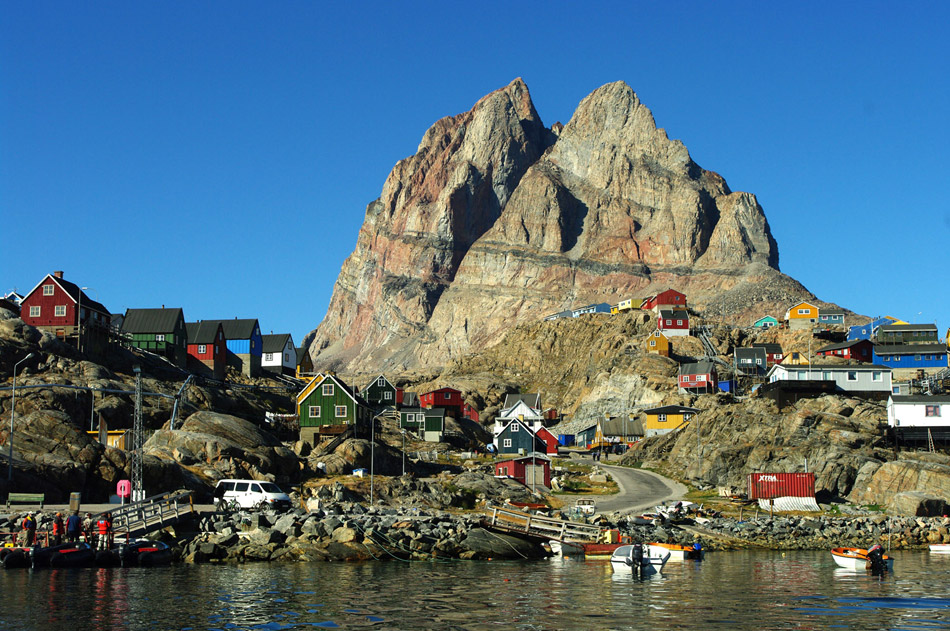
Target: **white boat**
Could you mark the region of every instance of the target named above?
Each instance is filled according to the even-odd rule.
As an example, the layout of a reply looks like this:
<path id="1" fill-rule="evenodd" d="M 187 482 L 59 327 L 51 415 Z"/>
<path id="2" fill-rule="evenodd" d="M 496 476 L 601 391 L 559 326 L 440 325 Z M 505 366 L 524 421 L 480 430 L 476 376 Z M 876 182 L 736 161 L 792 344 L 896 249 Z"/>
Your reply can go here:
<path id="1" fill-rule="evenodd" d="M 868 568 L 868 550 L 859 548 L 834 548 L 831 552 L 834 560 L 838 566 L 848 569 L 857 570 L 864 570 Z M 882 558 L 886 564 L 887 571 L 892 571 L 893 567 L 894 559 L 885 554 Z"/>
<path id="2" fill-rule="evenodd" d="M 657 556 L 661 556 L 665 553 L 669 553 L 670 557 L 670 561 L 699 560 L 703 560 L 704 554 L 703 549 L 690 546 L 653 542 L 648 544 L 649 554 Z"/>
<path id="3" fill-rule="evenodd" d="M 950 553 L 950 544 L 930 544 L 929 547 L 930 552 L 941 553 Z"/>
<path id="4" fill-rule="evenodd" d="M 638 559 L 635 555 L 635 545 L 623 545 L 616 549 L 610 558 L 611 568 L 614 573 L 629 573 L 641 576 L 646 576 L 660 573 L 671 556 L 668 551 L 663 555 L 652 555 L 646 549 L 640 548 L 642 555 Z"/>

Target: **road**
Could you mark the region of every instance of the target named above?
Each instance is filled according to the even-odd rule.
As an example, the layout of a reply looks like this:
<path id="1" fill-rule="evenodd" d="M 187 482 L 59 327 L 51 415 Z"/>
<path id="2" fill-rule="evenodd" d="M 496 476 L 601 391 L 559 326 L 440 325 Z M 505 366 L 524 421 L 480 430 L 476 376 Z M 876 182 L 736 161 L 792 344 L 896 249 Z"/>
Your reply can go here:
<path id="1" fill-rule="evenodd" d="M 598 513 L 614 512 L 633 513 L 642 512 L 666 501 L 683 499 L 688 490 L 684 485 L 654 473 L 638 469 L 616 466 L 594 461 L 589 458 L 578 458 L 574 455 L 571 459 L 579 459 L 609 472 L 620 488 L 618 494 L 606 496 L 590 496 L 595 499 Z"/>

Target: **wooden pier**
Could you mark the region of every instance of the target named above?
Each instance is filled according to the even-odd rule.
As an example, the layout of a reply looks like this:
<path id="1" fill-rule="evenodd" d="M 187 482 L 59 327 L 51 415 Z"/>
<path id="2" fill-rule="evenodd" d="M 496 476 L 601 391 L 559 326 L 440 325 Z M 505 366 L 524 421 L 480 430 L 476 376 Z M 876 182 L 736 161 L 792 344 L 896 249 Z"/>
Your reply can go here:
<path id="1" fill-rule="evenodd" d="M 572 541 L 597 541 L 602 532 L 601 528 L 594 525 L 535 515 L 526 512 L 500 507 L 490 506 L 491 515 L 483 521 L 483 526 L 489 529 L 539 540 L 544 541 L 555 540 L 563 542 Z"/>

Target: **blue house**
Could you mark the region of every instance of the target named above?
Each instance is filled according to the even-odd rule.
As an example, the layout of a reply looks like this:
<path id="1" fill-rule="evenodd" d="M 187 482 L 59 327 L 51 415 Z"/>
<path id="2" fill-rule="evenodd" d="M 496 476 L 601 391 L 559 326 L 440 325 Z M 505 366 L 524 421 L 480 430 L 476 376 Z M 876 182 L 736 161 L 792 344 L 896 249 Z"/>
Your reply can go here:
<path id="1" fill-rule="evenodd" d="M 819 308 L 818 323 L 822 325 L 831 325 L 835 324 L 840 325 L 844 325 L 844 314 L 843 310 L 834 308 Z"/>
<path id="2" fill-rule="evenodd" d="M 753 328 L 760 328 L 765 329 L 774 327 L 778 326 L 778 321 L 774 316 L 767 315 L 755 321 L 752 325 Z"/>
<path id="3" fill-rule="evenodd" d="M 496 437 L 495 442 L 498 454 L 516 454 L 536 452 L 546 453 L 546 443 L 538 437 L 531 429 L 529 425 L 513 418 Z"/>
<path id="4" fill-rule="evenodd" d="M 611 305 L 607 303 L 601 303 L 597 304 L 592 304 L 572 310 L 572 316 L 576 318 L 582 315 L 594 313 L 611 313 Z"/>
<path id="5" fill-rule="evenodd" d="M 879 317 L 866 324 L 850 326 L 848 330 L 847 341 L 859 340 L 861 339 L 870 340 L 875 336 L 879 327 L 883 325 L 891 324 L 893 320 L 886 317 Z"/>
<path id="6" fill-rule="evenodd" d="M 948 367 L 948 350 L 946 345 L 937 343 L 925 344 L 875 345 L 873 349 L 874 363 L 889 367 L 895 372 L 895 376 L 907 377 L 916 374 L 917 370 L 922 369 L 929 373 L 933 373 Z"/>
<path id="7" fill-rule="evenodd" d="M 235 368 L 248 377 L 260 376 L 262 369 L 262 361 L 263 339 L 257 319 L 235 319 L 231 320 L 217 320 L 205 321 L 210 323 L 219 322 L 223 329 L 227 343 L 228 355 L 228 365 Z"/>

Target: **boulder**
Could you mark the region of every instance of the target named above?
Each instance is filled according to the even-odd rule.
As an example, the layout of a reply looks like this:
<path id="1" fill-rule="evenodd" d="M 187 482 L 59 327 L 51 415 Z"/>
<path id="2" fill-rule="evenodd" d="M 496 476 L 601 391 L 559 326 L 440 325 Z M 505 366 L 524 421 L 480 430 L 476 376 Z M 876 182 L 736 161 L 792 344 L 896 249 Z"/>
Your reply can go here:
<path id="1" fill-rule="evenodd" d="M 947 513 L 947 505 L 944 499 L 916 491 L 910 491 L 894 494 L 887 503 L 888 513 L 903 515 L 926 516 L 940 516 Z"/>

